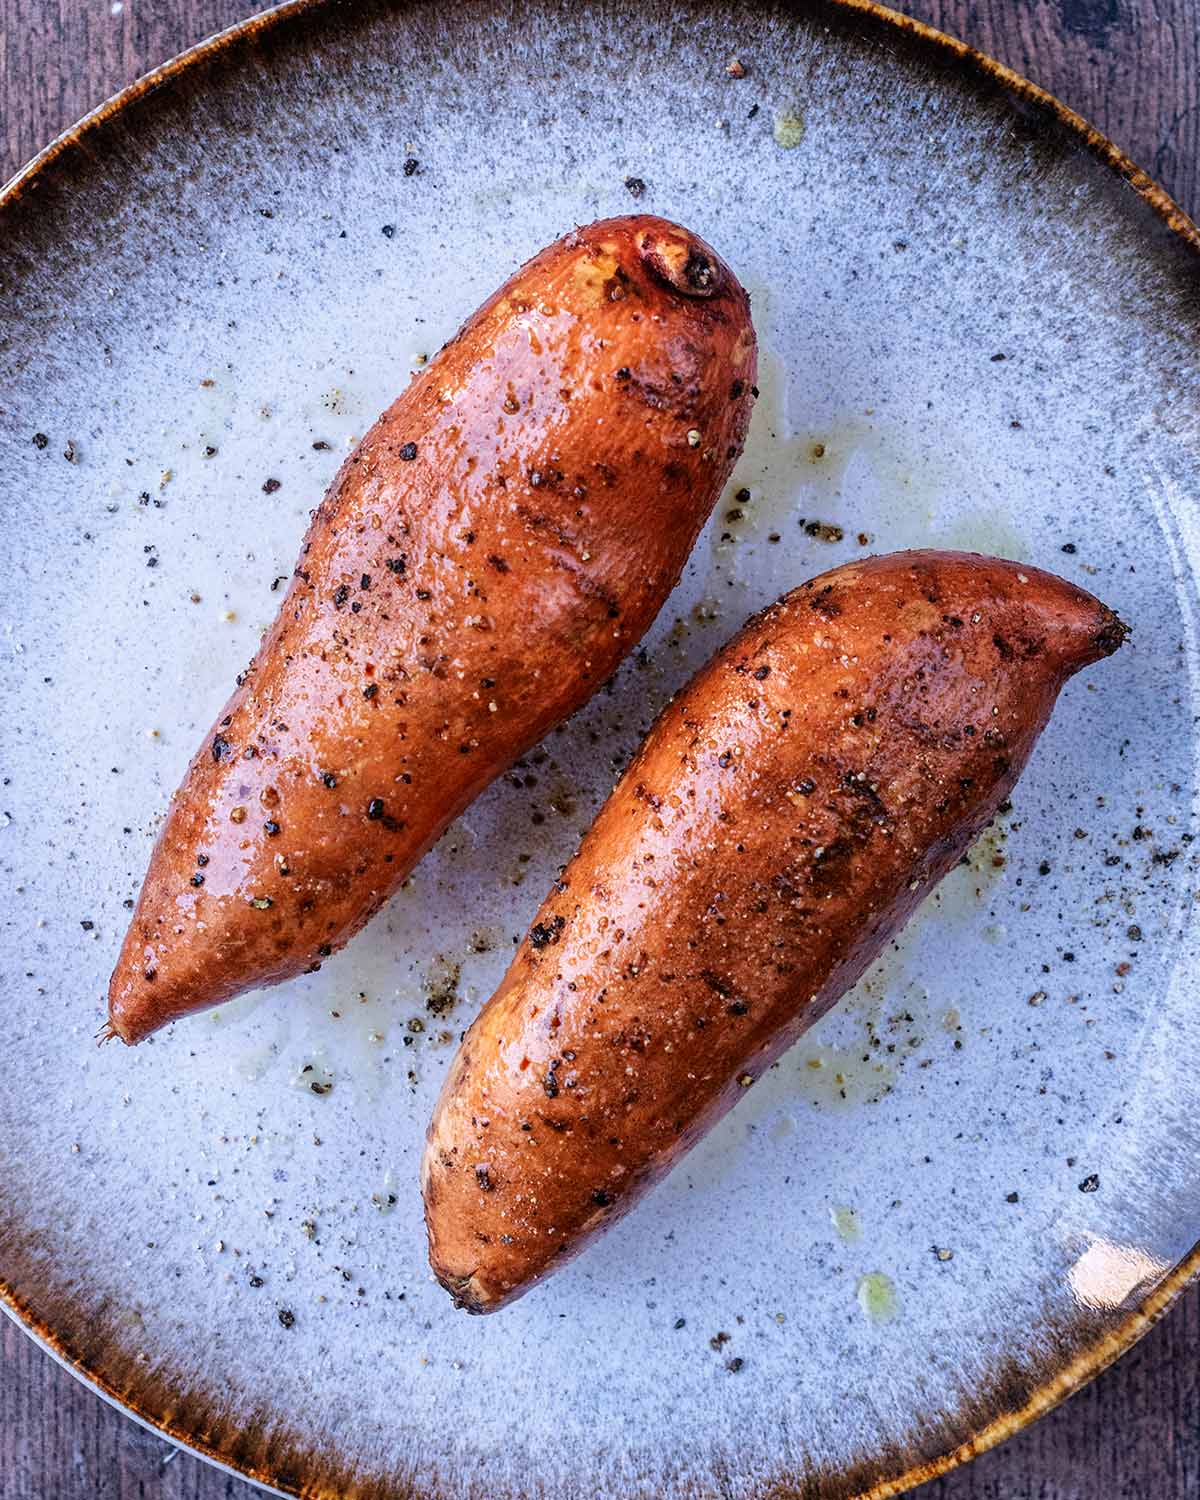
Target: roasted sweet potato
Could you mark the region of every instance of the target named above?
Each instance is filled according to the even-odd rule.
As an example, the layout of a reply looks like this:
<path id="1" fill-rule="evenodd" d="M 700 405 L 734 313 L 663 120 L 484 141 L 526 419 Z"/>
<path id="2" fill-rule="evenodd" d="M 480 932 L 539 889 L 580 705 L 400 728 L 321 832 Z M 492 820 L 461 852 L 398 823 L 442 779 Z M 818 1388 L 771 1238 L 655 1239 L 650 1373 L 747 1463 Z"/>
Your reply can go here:
<path id="1" fill-rule="evenodd" d="M 567 235 L 528 263 L 476 313 L 372 428 L 341 469 L 314 518 L 276 623 L 191 763 L 163 826 L 109 990 L 110 1030 L 132 1044 L 177 1017 L 317 966 L 380 907 L 455 815 L 518 756 L 591 695 L 641 637 L 671 589 L 743 443 L 751 409 L 756 354 L 747 296 L 730 270 L 696 235 L 659 219 L 640 216 L 607 220 Z"/>
<path id="2" fill-rule="evenodd" d="M 853 563 L 806 583 L 752 619 L 667 707 L 539 912 L 500 987 L 465 1036 L 429 1128 L 423 1182 L 432 1267 L 461 1307 L 484 1313 L 519 1295 L 626 1211 L 727 1111 L 772 1061 L 845 993 L 1009 795 L 1067 677 L 1120 645 L 1125 627 L 1086 592 L 1032 567 L 956 553 L 910 552 Z"/>

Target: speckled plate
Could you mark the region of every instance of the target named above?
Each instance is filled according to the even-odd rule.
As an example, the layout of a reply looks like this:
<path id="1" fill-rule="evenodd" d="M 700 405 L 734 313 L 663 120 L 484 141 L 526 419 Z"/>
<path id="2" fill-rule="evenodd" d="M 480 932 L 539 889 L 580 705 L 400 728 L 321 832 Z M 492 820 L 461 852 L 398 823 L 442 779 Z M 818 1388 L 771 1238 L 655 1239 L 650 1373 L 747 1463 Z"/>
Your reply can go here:
<path id="1" fill-rule="evenodd" d="M 1197 233 L 1163 195 L 1077 120 L 996 66 L 882 11 L 841 4 L 299 4 L 234 30 L 135 88 L 54 146 L 0 197 L 0 473 L 2 480 L 4 1089 L 0 1089 L 0 1280 L 9 1309 L 97 1387 L 173 1437 L 281 1491 L 312 1496 L 525 1500 L 887 1495 L 992 1443 L 1081 1383 L 1135 1338 L 1190 1274 L 1200 1236 L 1195 901 L 1200 282 Z M 569 227 L 636 202 L 708 236 L 751 287 L 765 363 L 749 452 L 644 650 L 589 707 L 469 810 L 370 929 L 317 975 L 187 1022 L 134 1051 L 93 1045 L 108 975 L 166 796 L 270 617 L 307 519 L 345 450 L 428 352 L 527 254 Z M 416 1174 L 421 1135 L 456 1036 L 499 978 L 513 944 L 658 705 L 756 606 L 831 563 L 913 543 L 978 548 L 1051 567 L 1094 590 L 1134 624 L 1133 645 L 1069 686 L 1011 806 L 853 995 L 795 1048 L 636 1214 L 555 1280 L 492 1320 L 462 1317 L 428 1277 Z"/>

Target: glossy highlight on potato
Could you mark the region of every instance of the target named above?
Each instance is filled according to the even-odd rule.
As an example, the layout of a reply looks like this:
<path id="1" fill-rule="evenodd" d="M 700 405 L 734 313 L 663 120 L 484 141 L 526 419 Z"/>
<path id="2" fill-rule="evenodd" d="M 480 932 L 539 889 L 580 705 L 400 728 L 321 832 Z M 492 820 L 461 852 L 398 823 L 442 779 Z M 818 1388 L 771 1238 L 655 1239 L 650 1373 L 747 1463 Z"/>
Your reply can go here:
<path id="1" fill-rule="evenodd" d="M 658 218 L 630 215 L 571 232 L 525 265 L 472 318 L 377 422 L 343 465 L 315 515 L 278 617 L 174 793 L 109 989 L 109 1031 L 131 1044 L 183 1015 L 317 967 L 378 910 L 450 821 L 518 756 L 594 693 L 641 637 L 665 600 L 743 445 L 753 400 L 757 356 L 747 297 L 732 272 L 698 236 Z"/>
<path id="2" fill-rule="evenodd" d="M 968 554 L 919 550 L 855 562 L 805 583 L 753 618 L 665 709 L 538 913 L 503 981 L 460 1044 L 429 1128 L 422 1175 L 432 1270 L 461 1307 L 486 1313 L 519 1296 L 627 1211 L 737 1101 L 771 1063 L 848 990 L 1009 796 L 1068 676 L 1120 646 L 1126 627 L 1092 596 L 1040 569 Z"/>

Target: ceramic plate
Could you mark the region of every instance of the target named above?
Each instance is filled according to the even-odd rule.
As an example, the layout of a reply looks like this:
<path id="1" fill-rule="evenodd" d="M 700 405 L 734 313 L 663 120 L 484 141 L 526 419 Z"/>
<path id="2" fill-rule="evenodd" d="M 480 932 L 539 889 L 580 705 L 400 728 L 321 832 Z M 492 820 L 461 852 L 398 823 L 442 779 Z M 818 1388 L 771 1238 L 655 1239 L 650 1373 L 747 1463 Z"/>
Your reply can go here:
<path id="1" fill-rule="evenodd" d="M 0 1090 L 0 1274 L 9 1308 L 98 1387 L 174 1437 L 286 1493 L 463 1500 L 884 1495 L 996 1439 L 1082 1381 L 1133 1339 L 1182 1282 L 1199 1229 L 1195 897 L 1200 280 L 1196 233 L 1162 195 L 1057 106 L 968 53 L 876 11 L 812 4 L 595 4 L 302 5 L 211 43 L 66 138 L 0 200 L 3 747 L 4 1088 Z M 637 207 L 681 219 L 720 248 L 750 289 L 763 352 L 762 393 L 747 453 L 644 649 L 593 702 L 457 821 L 391 906 L 321 973 L 178 1025 L 135 1051 L 94 1045 L 109 973 L 167 796 L 274 610 L 309 515 L 348 446 L 478 302 L 532 252 L 572 225 Z M 657 707 L 758 605 L 835 562 L 913 544 L 974 548 L 1050 567 L 1096 592 L 1134 625 L 1131 647 L 1070 684 L 1010 807 L 855 992 L 800 1043 L 640 1209 L 562 1274 L 495 1319 L 460 1315 L 428 1276 L 416 1170 L 424 1128 L 455 1043 Z"/>

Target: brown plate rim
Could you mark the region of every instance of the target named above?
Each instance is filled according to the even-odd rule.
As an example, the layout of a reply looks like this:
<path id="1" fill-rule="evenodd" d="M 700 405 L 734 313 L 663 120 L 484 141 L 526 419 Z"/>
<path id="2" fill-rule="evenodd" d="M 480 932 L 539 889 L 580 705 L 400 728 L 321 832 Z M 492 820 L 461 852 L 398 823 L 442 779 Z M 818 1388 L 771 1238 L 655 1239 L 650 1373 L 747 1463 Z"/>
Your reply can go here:
<path id="1" fill-rule="evenodd" d="M 1088 1383 L 1136 1343 L 1166 1312 L 1192 1281 L 1200 1278 L 1200 1240 L 1137 1308 L 1043 1382 L 1022 1406 L 1001 1413 L 960 1446 L 857 1493 L 853 1500 L 886 1500 L 953 1469 L 1017 1433 Z M 1095 157 L 1133 189 L 1172 231 L 1200 258 L 1200 229 L 1172 197 L 1118 146 L 1058 98 L 989 55 L 921 21 L 871 0 L 824 0 L 845 13 L 861 15 L 882 26 L 915 38 L 928 52 L 950 60 L 976 76 L 997 82 L 1016 99 L 1044 108 Z M 307 12 L 334 11 L 338 0 L 289 0 L 238 22 L 192 46 L 114 94 L 49 143 L 0 188 L 0 210 L 8 209 L 41 186 L 53 164 L 74 150 L 84 149 L 107 123 L 178 76 L 235 45 Z M 117 1392 L 104 1375 L 72 1357 L 57 1334 L 0 1277 L 0 1304 L 48 1353 L 103 1398 L 144 1425 L 227 1472 L 240 1475 L 279 1494 L 333 1495 L 325 1490 L 243 1463 L 168 1417 L 156 1417 Z M 778 1475 L 775 1484 L 788 1485 L 788 1475 Z"/>

